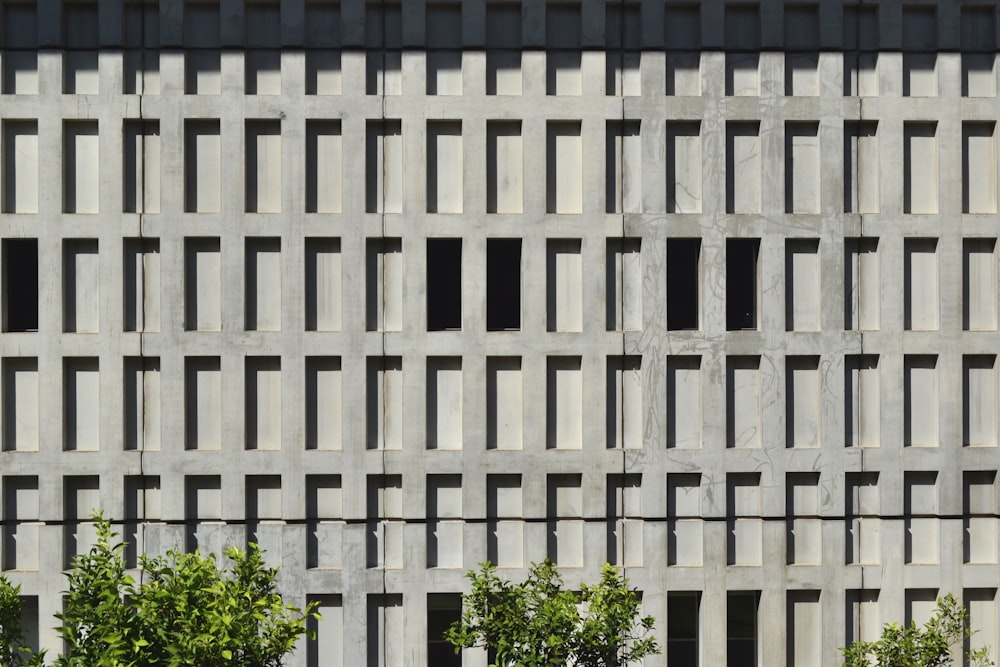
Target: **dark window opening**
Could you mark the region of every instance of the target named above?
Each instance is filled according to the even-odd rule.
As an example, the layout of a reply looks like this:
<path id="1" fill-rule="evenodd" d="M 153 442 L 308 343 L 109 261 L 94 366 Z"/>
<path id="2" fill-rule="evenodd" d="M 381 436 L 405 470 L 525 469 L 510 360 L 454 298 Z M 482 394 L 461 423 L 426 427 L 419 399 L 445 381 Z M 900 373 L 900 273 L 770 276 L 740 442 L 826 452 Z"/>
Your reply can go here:
<path id="1" fill-rule="evenodd" d="M 669 330 L 694 330 L 699 328 L 699 300 L 700 278 L 699 273 L 700 239 L 667 239 L 667 324 Z"/>
<path id="2" fill-rule="evenodd" d="M 461 239 L 427 239 L 427 327 L 429 331 L 458 330 L 462 329 L 462 276 L 461 265 L 462 243 Z"/>
<path id="3" fill-rule="evenodd" d="M 487 310 L 487 331 L 519 330 L 521 325 L 521 239 L 487 239 L 487 283 L 486 288 Z"/>
<path id="4" fill-rule="evenodd" d="M 667 601 L 667 665 L 699 665 L 698 657 L 699 611 L 700 593 L 692 591 L 668 592 Z"/>
<path id="5" fill-rule="evenodd" d="M 754 591 L 732 591 L 727 593 L 727 667 L 757 667 L 757 627 L 758 593 Z"/>
<path id="6" fill-rule="evenodd" d="M 3 330 L 7 332 L 17 332 L 38 331 L 38 239 L 5 239 L 2 246 L 2 255 L 3 273 L 2 277 L 3 307 Z"/>
<path id="7" fill-rule="evenodd" d="M 757 314 L 758 298 L 758 267 L 759 239 L 728 239 L 726 249 L 726 296 L 727 330 L 754 330 L 758 328 Z"/>
<path id="8" fill-rule="evenodd" d="M 455 622 L 461 619 L 461 595 L 457 593 L 429 593 L 427 597 L 427 641 L 428 665 L 436 667 L 462 667 L 462 654 L 455 652 L 454 647 L 443 639 L 444 632 Z"/>

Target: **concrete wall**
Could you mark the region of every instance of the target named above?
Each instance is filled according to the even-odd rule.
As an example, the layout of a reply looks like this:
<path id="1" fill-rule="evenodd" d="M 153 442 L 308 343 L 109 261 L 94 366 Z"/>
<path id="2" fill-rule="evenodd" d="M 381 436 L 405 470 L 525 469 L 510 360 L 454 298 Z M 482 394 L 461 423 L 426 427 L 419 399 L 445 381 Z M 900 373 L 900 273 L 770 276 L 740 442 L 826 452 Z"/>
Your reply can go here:
<path id="1" fill-rule="evenodd" d="M 977 644 L 1000 642 L 997 481 L 997 12 L 994 2 L 780 3 L 546 2 L 146 2 L 41 2 L 0 4 L 0 264 L 4 332 L 0 337 L 2 568 L 24 589 L 28 623 L 40 646 L 59 651 L 53 625 L 68 562 L 94 539 L 89 512 L 101 506 L 139 552 L 259 542 L 281 569 L 281 588 L 293 602 L 321 601 L 317 640 L 299 644 L 294 665 L 486 665 L 485 653 L 470 650 L 452 663 L 427 631 L 455 617 L 466 570 L 489 558 L 518 579 L 532 561 L 555 558 L 570 585 L 595 580 L 605 560 L 625 567 L 667 651 L 644 664 L 832 665 L 847 642 L 876 634 L 882 622 L 926 618 L 936 596 L 952 591 L 969 605 Z"/>

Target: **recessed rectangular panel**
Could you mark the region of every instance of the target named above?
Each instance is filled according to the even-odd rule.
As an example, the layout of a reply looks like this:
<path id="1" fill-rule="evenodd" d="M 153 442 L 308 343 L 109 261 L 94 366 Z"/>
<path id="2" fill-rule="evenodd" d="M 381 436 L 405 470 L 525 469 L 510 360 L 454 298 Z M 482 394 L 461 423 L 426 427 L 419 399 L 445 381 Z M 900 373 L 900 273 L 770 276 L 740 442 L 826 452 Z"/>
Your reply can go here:
<path id="1" fill-rule="evenodd" d="M 643 444 L 643 413 L 641 357 L 637 356 L 609 356 L 607 362 L 606 410 L 607 448 L 641 448 Z"/>
<path id="2" fill-rule="evenodd" d="M 516 357 L 496 357 L 487 359 L 487 449 L 521 449 L 523 434 L 523 384 L 521 359 Z"/>
<path id="3" fill-rule="evenodd" d="M 702 152 L 699 122 L 668 122 L 667 129 L 667 213 L 699 213 L 702 209 L 703 176 L 702 171 Z"/>
<path id="4" fill-rule="evenodd" d="M 904 126 L 904 153 L 903 157 L 904 185 L 904 213 L 913 214 L 937 214 L 939 210 L 939 174 L 937 128 L 936 123 L 928 123 L 906 122 Z"/>
<path id="5" fill-rule="evenodd" d="M 668 358 L 667 369 L 667 447 L 700 448 L 702 444 L 702 389 L 701 360 L 700 356 L 673 356 Z"/>
<path id="6" fill-rule="evenodd" d="M 38 213 L 39 176 L 38 133 L 37 121 L 17 120 L 3 120 L 3 130 L 3 209 L 4 213 Z"/>
<path id="7" fill-rule="evenodd" d="M 937 357 L 928 355 L 910 355 L 904 361 L 904 446 L 938 446 L 940 437 L 938 413 L 940 409 L 939 400 Z"/>
<path id="8" fill-rule="evenodd" d="M 185 384 L 184 388 L 185 416 L 185 449 L 221 450 L 222 430 L 221 408 L 222 400 L 222 380 L 220 359 L 216 357 L 187 357 L 185 361 Z"/>
<path id="9" fill-rule="evenodd" d="M 785 213 L 820 213 L 821 170 L 820 149 L 817 123 L 785 123 Z"/>
<path id="10" fill-rule="evenodd" d="M 572 332 L 581 331 L 583 326 L 583 277 L 581 244 L 579 240 L 560 239 L 547 241 L 547 327 L 548 331 Z"/>
<path id="11" fill-rule="evenodd" d="M 727 213 L 759 213 L 761 209 L 761 146 L 758 123 L 735 122 L 727 124 L 727 157 L 726 161 L 727 195 Z"/>
<path id="12" fill-rule="evenodd" d="M 185 329 L 197 331 L 221 331 L 221 295 L 222 285 L 220 243 L 218 238 L 187 238 L 185 244 L 185 273 L 184 278 L 185 300 Z"/>
<path id="13" fill-rule="evenodd" d="M 403 146 L 400 120 L 383 120 L 381 121 L 368 121 L 367 126 L 365 165 L 366 173 L 366 213 L 402 213 L 403 155 Z"/>
<path id="14" fill-rule="evenodd" d="M 550 121 L 547 126 L 546 164 L 547 182 L 547 213 L 578 214 L 582 212 L 582 176 L 583 160 L 580 122 L 562 121 L 558 122 Z"/>
<path id="15" fill-rule="evenodd" d="M 246 357 L 245 389 L 246 393 L 245 409 L 246 449 L 273 450 L 281 449 L 282 413 L 281 366 L 279 357 Z"/>
<path id="16" fill-rule="evenodd" d="M 606 288 L 605 299 L 607 323 L 607 331 L 638 330 L 642 329 L 642 286 L 641 239 L 627 238 L 625 239 L 607 239 L 606 274 Z"/>
<path id="17" fill-rule="evenodd" d="M 761 422 L 761 394 L 759 357 L 728 357 L 727 362 L 727 416 L 728 446 L 733 447 L 760 447 L 762 443 Z"/>
<path id="18" fill-rule="evenodd" d="M 343 439 L 343 395 L 341 361 L 339 357 L 308 357 L 306 361 L 306 449 L 337 450 L 342 449 Z"/>
<path id="19" fill-rule="evenodd" d="M 245 328 L 249 331 L 281 331 L 282 292 L 281 259 L 280 239 L 260 238 L 246 238 L 246 267 Z"/>
<path id="20" fill-rule="evenodd" d="M 963 329 L 975 331 L 990 331 L 997 329 L 997 278 L 996 239 L 988 238 L 968 238 L 963 240 Z"/>
<path id="21" fill-rule="evenodd" d="M 280 121 L 247 120 L 246 124 L 245 143 L 245 208 L 246 212 L 267 213 L 281 212 L 282 188 L 282 158 Z"/>
<path id="22" fill-rule="evenodd" d="M 427 210 L 431 213 L 461 213 L 463 208 L 463 145 L 461 121 L 429 121 L 427 128 Z"/>
<path id="23" fill-rule="evenodd" d="M 642 199 L 642 149 L 639 121 L 607 121 L 605 178 L 606 182 L 606 211 L 610 213 L 637 213 L 641 211 Z"/>
<path id="24" fill-rule="evenodd" d="M 126 450 L 156 451 L 160 450 L 161 416 L 160 359 L 153 357 L 126 357 L 124 361 L 124 446 Z"/>
<path id="25" fill-rule="evenodd" d="M 463 437 L 463 394 L 462 361 L 460 357 L 434 357 L 427 360 L 427 448 L 432 449 L 462 449 Z"/>
<path id="26" fill-rule="evenodd" d="M 583 375 L 580 357 L 550 357 L 547 361 L 547 444 L 548 448 L 567 449 L 582 449 L 583 409 Z"/>
<path id="27" fill-rule="evenodd" d="M 100 196 L 99 187 L 100 183 L 99 174 L 100 163 L 98 127 L 97 121 L 66 121 L 64 125 L 63 194 L 63 211 L 67 213 L 93 214 L 98 212 Z"/>
<path id="28" fill-rule="evenodd" d="M 95 333 L 99 331 L 100 311 L 100 262 L 97 239 L 66 239 L 63 244 L 63 331 L 68 332 L 82 332 Z"/>
<path id="29" fill-rule="evenodd" d="M 818 447 L 821 443 L 821 380 L 818 357 L 790 357 L 786 357 L 786 411 L 787 447 Z"/>
<path id="30" fill-rule="evenodd" d="M 160 213 L 160 164 L 161 146 L 159 121 L 125 120 L 123 135 L 123 211 L 138 213 Z"/>
<path id="31" fill-rule="evenodd" d="M 963 122 L 963 161 L 962 166 L 963 188 L 963 212 L 974 214 L 997 213 L 997 161 L 994 122 Z"/>
<path id="32" fill-rule="evenodd" d="M 39 447 L 40 417 L 38 361 L 34 358 L 24 358 L 8 357 L 2 361 L 3 387 L 3 451 L 37 451 Z"/>
<path id="33" fill-rule="evenodd" d="M 818 240 L 808 239 L 788 239 L 786 243 L 785 253 L 786 289 L 786 331 L 819 331 L 821 327 L 822 304 L 821 299 L 821 265 Z"/>
<path id="34" fill-rule="evenodd" d="M 221 149 L 220 124 L 218 120 L 186 120 L 185 125 L 185 155 L 184 159 L 185 181 L 185 212 L 219 212 L 221 208 Z"/>
<path id="35" fill-rule="evenodd" d="M 487 121 L 487 163 L 486 167 L 487 191 L 487 212 L 499 214 L 520 214 L 523 208 L 523 144 L 520 121 Z"/>
<path id="36" fill-rule="evenodd" d="M 369 357 L 367 361 L 367 386 L 366 390 L 367 420 L 367 449 L 401 449 L 402 445 L 403 425 L 405 418 L 403 411 L 404 404 L 403 395 L 402 362 L 400 357 Z"/>
<path id="37" fill-rule="evenodd" d="M 844 211 L 852 213 L 877 213 L 879 209 L 879 154 L 877 136 L 877 121 L 864 121 L 860 122 L 844 122 Z"/>
<path id="38" fill-rule="evenodd" d="M 939 329 L 940 302 L 938 272 L 937 239 L 904 239 L 904 329 L 930 331 Z"/>
<path id="39" fill-rule="evenodd" d="M 997 385 L 995 363 L 996 357 L 992 355 L 968 355 L 963 358 L 963 400 L 964 446 L 997 446 Z"/>
<path id="40" fill-rule="evenodd" d="M 306 213 L 338 213 L 342 212 L 343 186 L 343 154 L 341 124 L 339 120 L 322 121 L 309 119 L 306 123 Z"/>
<path id="41" fill-rule="evenodd" d="M 63 433 L 65 450 L 97 451 L 100 446 L 100 379 L 97 358 L 66 358 L 64 362 L 64 383 L 63 387 L 64 407 Z"/>

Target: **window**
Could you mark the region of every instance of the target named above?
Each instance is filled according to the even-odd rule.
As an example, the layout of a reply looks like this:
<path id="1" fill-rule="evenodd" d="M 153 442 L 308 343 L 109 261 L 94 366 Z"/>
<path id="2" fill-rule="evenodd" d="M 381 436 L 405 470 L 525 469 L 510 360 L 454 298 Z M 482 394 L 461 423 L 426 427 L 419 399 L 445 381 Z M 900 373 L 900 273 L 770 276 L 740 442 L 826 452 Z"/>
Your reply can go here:
<path id="1" fill-rule="evenodd" d="M 462 276 L 461 265 L 462 243 L 461 239 L 447 239 L 427 239 L 427 331 L 458 330 L 462 329 Z"/>
<path id="2" fill-rule="evenodd" d="M 667 239 L 667 325 L 669 330 L 695 330 L 699 328 L 700 258 L 700 239 Z"/>
<path id="3" fill-rule="evenodd" d="M 461 595 L 457 593 L 427 593 L 427 644 L 428 665 L 436 667 L 462 667 L 462 654 L 456 654 L 454 648 L 443 639 L 444 632 L 461 617 Z"/>
<path id="4" fill-rule="evenodd" d="M 757 616 L 759 597 L 759 591 L 729 591 L 727 595 L 727 667 L 757 667 Z"/>
<path id="5" fill-rule="evenodd" d="M 668 665 L 684 665 L 693 666 L 699 664 L 699 647 L 698 643 L 700 592 L 690 591 L 676 591 L 667 593 L 667 644 L 666 649 L 667 661 Z"/>
<path id="6" fill-rule="evenodd" d="M 521 239 L 487 239 L 487 283 L 486 287 L 487 309 L 487 331 L 520 330 L 521 323 Z"/>
<path id="7" fill-rule="evenodd" d="M 2 246 L 3 282 L 2 286 L 3 296 L 3 331 L 8 332 L 19 332 L 36 331 L 38 327 L 38 244 L 37 239 L 5 239 Z"/>
<path id="8" fill-rule="evenodd" d="M 758 269 L 759 239 L 728 239 L 726 246 L 726 304 L 727 330 L 758 330 L 757 312 L 758 308 Z"/>

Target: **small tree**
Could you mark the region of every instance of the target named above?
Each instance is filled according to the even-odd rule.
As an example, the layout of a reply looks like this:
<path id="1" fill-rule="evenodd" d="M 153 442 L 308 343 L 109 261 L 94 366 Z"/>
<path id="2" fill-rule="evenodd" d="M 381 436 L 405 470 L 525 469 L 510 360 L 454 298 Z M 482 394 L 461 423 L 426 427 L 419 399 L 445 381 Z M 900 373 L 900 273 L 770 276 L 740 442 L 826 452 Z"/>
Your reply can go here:
<path id="1" fill-rule="evenodd" d="M 882 636 L 876 641 L 856 641 L 843 650 L 845 667 L 940 667 L 952 664 L 952 647 L 962 642 L 972 634 L 967 625 L 967 610 L 949 594 L 937 600 L 937 609 L 928 622 L 921 628 L 913 621 L 907 628 L 895 623 L 884 624 Z M 994 664 L 989 658 L 988 648 L 965 652 L 970 667 L 986 667 Z"/>
<path id="2" fill-rule="evenodd" d="M 22 602 L 20 595 L 20 586 L 13 586 L 6 577 L 0 575 L 0 665 L 15 667 L 41 667 L 44 653 L 35 654 L 25 643 L 23 629 L 21 624 Z"/>
<path id="3" fill-rule="evenodd" d="M 613 566 L 605 564 L 600 584 L 582 586 L 580 595 L 564 589 L 563 580 L 551 561 L 533 564 L 524 583 L 514 584 L 497 576 L 495 565 L 483 563 L 479 572 L 471 571 L 466 575 L 472 583 L 471 592 L 463 595 L 463 616 L 447 630 L 444 637 L 457 651 L 467 647 L 483 647 L 495 653 L 493 667 L 519 666 L 536 667 L 572 664 L 582 667 L 621 667 L 637 661 L 646 655 L 659 652 L 655 640 L 648 636 L 655 622 L 652 617 L 637 619 L 640 601 L 637 593 Z"/>
<path id="4" fill-rule="evenodd" d="M 68 590 L 58 630 L 67 645 L 66 653 L 55 661 L 56 667 L 128 667 L 197 665 L 201 667 L 279 667 L 299 636 L 306 633 L 306 619 L 319 616 L 310 604 L 305 611 L 286 605 L 275 586 L 277 570 L 266 566 L 255 544 L 247 552 L 232 547 L 224 552 L 232 567 L 221 572 L 213 557 L 171 551 L 162 557 L 141 556 L 140 567 L 149 581 L 138 585 L 124 568 L 124 544 L 116 543 L 109 523 L 97 516 L 97 542 L 87 555 L 78 556 L 68 577 Z"/>

